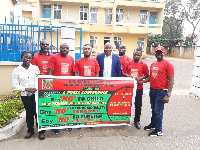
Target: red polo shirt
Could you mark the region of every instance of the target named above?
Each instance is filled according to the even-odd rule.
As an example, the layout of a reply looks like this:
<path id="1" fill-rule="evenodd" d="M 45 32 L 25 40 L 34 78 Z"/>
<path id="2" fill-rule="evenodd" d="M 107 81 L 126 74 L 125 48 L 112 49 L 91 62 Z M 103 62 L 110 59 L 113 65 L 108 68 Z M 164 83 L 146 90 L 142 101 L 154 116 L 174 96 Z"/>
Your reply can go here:
<path id="1" fill-rule="evenodd" d="M 59 76 L 70 76 L 70 73 L 74 66 L 74 58 L 72 56 L 68 55 L 65 57 L 61 56 L 60 53 L 56 53 L 58 54 L 53 55 L 50 59 L 48 63 L 48 68 L 52 69 L 53 71 L 52 75 Z"/>
<path id="2" fill-rule="evenodd" d="M 174 76 L 174 67 L 171 63 L 166 60 L 164 60 L 160 62 L 157 61 L 151 64 L 150 71 L 151 78 L 150 79 L 150 87 L 154 89 L 168 89 L 169 81 L 167 77 L 172 76 Z"/>
<path id="3" fill-rule="evenodd" d="M 86 60 L 83 58 L 79 58 L 81 59 L 76 60 L 74 70 L 73 68 L 74 72 L 78 73 L 79 71 L 79 76 L 84 76 L 95 77 L 95 73 L 100 71 L 100 67 L 99 66 L 98 61 L 92 58 L 90 60 Z"/>

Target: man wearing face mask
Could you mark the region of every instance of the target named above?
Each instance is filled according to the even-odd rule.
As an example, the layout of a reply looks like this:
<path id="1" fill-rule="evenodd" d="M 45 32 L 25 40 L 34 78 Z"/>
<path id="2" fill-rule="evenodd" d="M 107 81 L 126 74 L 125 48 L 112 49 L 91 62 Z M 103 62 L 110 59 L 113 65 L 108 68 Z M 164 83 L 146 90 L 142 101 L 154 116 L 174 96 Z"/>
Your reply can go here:
<path id="1" fill-rule="evenodd" d="M 48 75 L 61 76 L 73 76 L 74 74 L 73 70 L 74 66 L 74 58 L 72 56 L 68 55 L 69 51 L 69 47 L 67 43 L 64 43 L 60 45 L 60 53 L 58 53 L 52 56 L 49 61 L 48 64 Z M 59 134 L 59 129 L 53 129 L 53 133 L 58 134 Z M 67 128 L 67 130 L 71 131 L 73 129 L 71 128 Z"/>
<path id="2" fill-rule="evenodd" d="M 112 52 L 113 47 L 112 46 L 110 43 L 106 43 L 104 47 L 104 53 L 97 55 L 97 56 L 96 60 L 98 61 L 100 68 L 99 77 L 122 77 L 122 73 L 121 66 L 119 58 L 119 56 L 113 53 Z"/>
<path id="3" fill-rule="evenodd" d="M 149 133 L 149 136 L 161 136 L 163 135 L 162 130 L 162 122 L 163 116 L 164 104 L 169 102 L 169 98 L 171 95 L 172 90 L 174 82 L 174 67 L 169 61 L 165 60 L 164 59 L 164 54 L 165 50 L 164 47 L 160 46 L 155 48 L 155 56 L 157 59 L 157 61 L 151 64 L 150 71 L 150 101 L 152 112 L 151 123 L 147 126 L 144 127 L 145 130 L 150 130 L 154 129 L 153 131 Z"/>
<path id="4" fill-rule="evenodd" d="M 48 62 L 52 55 L 49 51 L 49 43 L 47 39 L 42 39 L 40 42 L 40 46 L 41 50 L 39 52 L 35 54 L 33 60 L 32 59 L 31 64 L 38 66 L 39 70 L 40 68 L 40 73 L 44 75 L 47 75 L 48 73 L 48 68 L 47 66 Z"/>

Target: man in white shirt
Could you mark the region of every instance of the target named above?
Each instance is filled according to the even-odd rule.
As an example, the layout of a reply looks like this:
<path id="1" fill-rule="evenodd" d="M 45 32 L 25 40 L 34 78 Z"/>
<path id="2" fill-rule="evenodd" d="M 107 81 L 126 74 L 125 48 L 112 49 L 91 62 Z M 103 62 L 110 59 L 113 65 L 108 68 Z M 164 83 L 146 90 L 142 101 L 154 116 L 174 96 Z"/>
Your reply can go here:
<path id="1" fill-rule="evenodd" d="M 99 77 L 122 77 L 121 63 L 120 62 L 119 56 L 113 53 L 112 52 L 113 47 L 112 46 L 110 43 L 106 43 L 104 47 L 104 53 L 97 55 L 97 58 L 96 58 L 99 64 L 100 68 Z"/>

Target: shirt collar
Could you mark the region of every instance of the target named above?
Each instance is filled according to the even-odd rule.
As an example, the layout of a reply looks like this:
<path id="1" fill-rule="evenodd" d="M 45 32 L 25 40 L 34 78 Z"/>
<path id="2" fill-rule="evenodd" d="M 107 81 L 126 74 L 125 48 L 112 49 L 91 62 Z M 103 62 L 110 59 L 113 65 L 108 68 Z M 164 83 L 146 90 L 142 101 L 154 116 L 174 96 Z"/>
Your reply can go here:
<path id="1" fill-rule="evenodd" d="M 39 55 L 43 55 L 42 51 L 40 49 L 39 54 Z M 51 54 L 48 50 L 48 53 L 46 55 L 50 56 Z"/>
<path id="2" fill-rule="evenodd" d="M 106 56 L 106 54 L 104 58 L 112 58 L 112 52 L 110 56 Z"/>

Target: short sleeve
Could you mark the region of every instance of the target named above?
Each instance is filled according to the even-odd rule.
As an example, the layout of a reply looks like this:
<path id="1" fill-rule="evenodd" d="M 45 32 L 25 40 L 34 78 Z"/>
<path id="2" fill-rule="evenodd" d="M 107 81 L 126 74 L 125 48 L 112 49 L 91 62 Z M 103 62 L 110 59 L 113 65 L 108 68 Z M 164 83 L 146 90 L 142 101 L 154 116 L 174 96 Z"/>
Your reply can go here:
<path id="1" fill-rule="evenodd" d="M 167 64 L 167 68 L 166 66 L 167 70 L 167 76 L 174 76 L 175 72 L 174 74 L 174 67 L 169 61 Z"/>
<path id="2" fill-rule="evenodd" d="M 48 64 L 48 68 L 52 69 L 53 71 L 55 66 L 55 65 L 54 61 L 55 63 L 55 57 L 53 56 L 49 59 Z"/>
<path id="3" fill-rule="evenodd" d="M 143 70 L 144 68 L 143 74 L 145 75 L 149 75 L 149 71 L 148 67 L 146 63 L 143 63 Z"/>
<path id="4" fill-rule="evenodd" d="M 127 68 L 128 70 L 128 66 L 130 62 L 128 61 L 127 60 L 123 67 L 122 72 L 127 73 L 128 72 Z"/>
<path id="5" fill-rule="evenodd" d="M 79 64 L 80 60 L 79 62 L 80 59 L 78 59 L 78 61 L 77 59 L 73 68 L 73 71 L 77 73 L 78 73 L 79 69 Z"/>
<path id="6" fill-rule="evenodd" d="M 99 72 L 100 71 L 100 67 L 98 61 L 96 60 L 94 60 L 95 64 L 95 72 Z"/>

